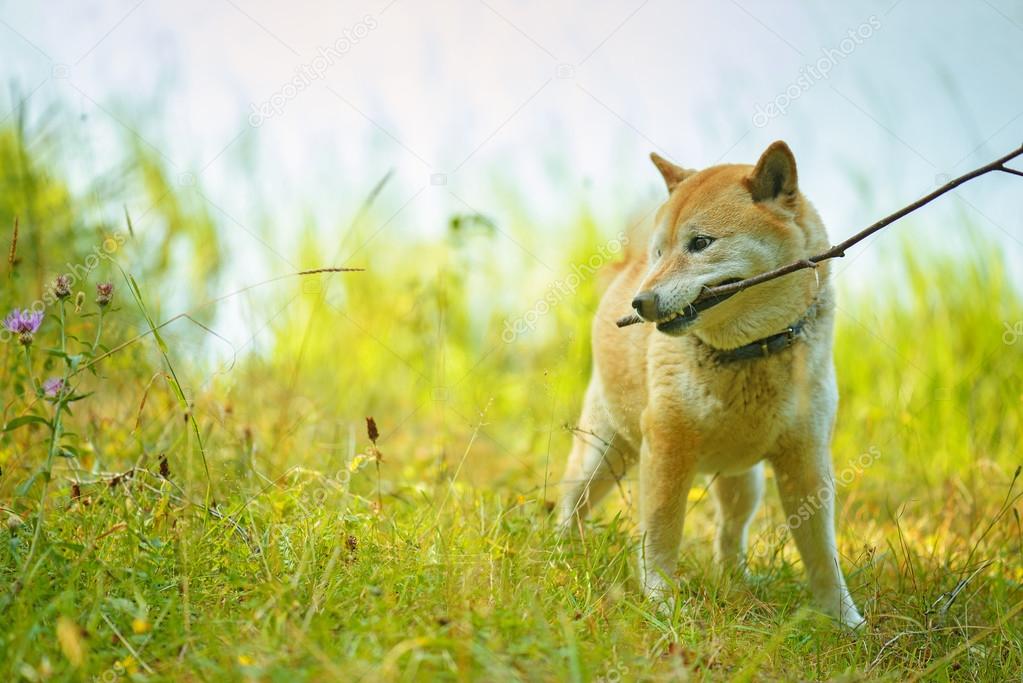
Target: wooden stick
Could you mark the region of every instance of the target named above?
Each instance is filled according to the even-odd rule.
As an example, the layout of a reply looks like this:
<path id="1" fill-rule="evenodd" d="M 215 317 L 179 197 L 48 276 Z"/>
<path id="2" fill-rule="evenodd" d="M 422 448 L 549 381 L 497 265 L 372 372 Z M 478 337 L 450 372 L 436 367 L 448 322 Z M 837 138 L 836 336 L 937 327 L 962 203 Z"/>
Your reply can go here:
<path id="1" fill-rule="evenodd" d="M 934 191 L 871 225 L 822 253 L 740 281 L 715 287 L 706 287 L 692 304 L 711 298 L 716 298 L 721 301 L 745 289 L 806 268 L 815 268 L 819 262 L 834 258 L 843 257 L 849 248 L 889 225 L 922 207 L 940 196 L 973 179 L 994 171 L 998 171 L 1014 175 L 1023 176 L 1023 172 L 1004 166 L 1008 162 L 1023 155 L 1023 144 L 1013 151 L 985 165 L 971 171 L 948 182 Z M 629 315 L 617 321 L 618 328 L 646 321 L 635 315 Z"/>

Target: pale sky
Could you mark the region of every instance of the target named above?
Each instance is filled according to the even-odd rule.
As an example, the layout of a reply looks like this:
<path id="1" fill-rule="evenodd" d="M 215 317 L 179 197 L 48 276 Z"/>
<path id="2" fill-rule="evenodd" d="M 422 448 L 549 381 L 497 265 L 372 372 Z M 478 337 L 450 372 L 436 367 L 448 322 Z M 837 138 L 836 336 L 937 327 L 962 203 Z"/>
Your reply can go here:
<path id="1" fill-rule="evenodd" d="M 585 205 L 609 236 L 662 195 L 662 185 L 646 158 L 651 149 L 693 168 L 720 162 L 752 163 L 771 140 L 788 140 L 799 162 L 801 184 L 838 241 L 944 181 L 1023 143 L 1023 4 L 1006 0 L 964 2 L 912 0 L 855 3 L 726 1 L 516 2 L 509 0 L 378 1 L 325 3 L 216 0 L 77 2 L 0 3 L 0 72 L 6 85 L 15 85 L 35 114 L 56 103 L 79 115 L 64 129 L 68 172 L 82 181 L 118 167 L 118 145 L 130 135 L 159 151 L 186 188 L 195 177 L 218 208 L 239 264 L 231 277 L 241 283 L 293 270 L 289 245 L 301 217 L 316 216 L 326 234 L 343 229 L 366 193 L 391 168 L 396 172 L 380 201 L 397 213 L 381 234 L 382 243 L 409 235 L 440 234 L 450 213 L 477 209 L 511 230 L 534 229 L 540 257 Z M 963 216 L 971 218 L 1018 262 L 1023 250 L 1020 179 L 1001 175 L 981 179 L 922 211 L 910 226 L 892 228 L 839 267 L 851 284 L 868 278 L 899 230 L 916 230 L 935 246 L 956 245 Z M 298 73 L 307 85 L 254 127 L 252 107 L 281 94 Z M 115 217 L 128 197 L 110 197 L 110 218 Z M 330 45 L 337 51 L 328 63 L 316 55 Z M 5 114 L 14 104 L 8 92 L 0 101 Z"/>

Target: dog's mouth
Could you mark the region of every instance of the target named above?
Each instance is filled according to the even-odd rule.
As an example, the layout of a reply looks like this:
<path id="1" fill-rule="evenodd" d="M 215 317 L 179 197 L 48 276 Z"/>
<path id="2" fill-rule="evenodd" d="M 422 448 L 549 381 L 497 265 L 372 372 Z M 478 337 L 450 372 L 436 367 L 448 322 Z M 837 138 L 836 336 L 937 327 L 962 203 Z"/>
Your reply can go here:
<path id="1" fill-rule="evenodd" d="M 671 335 L 677 335 L 683 333 L 697 318 L 700 312 L 704 311 L 728 299 L 732 294 L 717 296 L 706 296 L 702 293 L 681 311 L 673 313 L 657 321 L 656 327 L 658 331 Z M 721 286 L 741 281 L 743 278 L 729 278 L 705 287 L 709 288 Z"/>

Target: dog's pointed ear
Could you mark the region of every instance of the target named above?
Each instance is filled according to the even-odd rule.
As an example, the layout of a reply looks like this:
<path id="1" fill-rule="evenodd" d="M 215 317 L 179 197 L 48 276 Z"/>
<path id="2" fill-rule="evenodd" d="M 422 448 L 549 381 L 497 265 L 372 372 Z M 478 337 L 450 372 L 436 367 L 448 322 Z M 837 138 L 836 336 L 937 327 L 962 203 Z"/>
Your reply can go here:
<path id="1" fill-rule="evenodd" d="M 666 184 L 669 194 L 673 191 L 677 185 L 690 176 L 697 172 L 692 169 L 685 169 L 663 158 L 655 152 L 651 152 L 650 158 L 662 176 Z"/>
<path id="2" fill-rule="evenodd" d="M 795 158 L 787 144 L 782 141 L 776 141 L 770 145 L 760 158 L 748 180 L 748 186 L 754 201 L 758 202 L 776 199 L 787 199 L 793 197 L 797 190 L 797 174 Z"/>

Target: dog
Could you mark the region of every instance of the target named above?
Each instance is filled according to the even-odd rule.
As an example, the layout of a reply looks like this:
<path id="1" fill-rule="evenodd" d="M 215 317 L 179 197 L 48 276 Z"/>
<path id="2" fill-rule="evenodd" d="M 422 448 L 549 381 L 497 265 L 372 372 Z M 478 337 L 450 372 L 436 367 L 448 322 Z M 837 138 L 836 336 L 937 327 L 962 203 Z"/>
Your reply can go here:
<path id="1" fill-rule="evenodd" d="M 834 487 L 830 451 L 838 395 L 832 354 L 834 303 L 827 262 L 754 286 L 709 307 L 692 306 L 704 288 L 741 280 L 826 250 L 830 246 L 820 216 L 798 188 L 795 156 L 782 140 L 769 145 L 755 165 L 721 164 L 698 171 L 677 166 L 654 153 L 651 158 L 667 185 L 668 199 L 656 212 L 650 232 L 633 239 L 602 298 L 592 328 L 593 370 L 563 481 L 559 515 L 563 532 L 581 528 L 582 520 L 637 460 L 639 472 L 640 581 L 645 594 L 669 605 L 690 488 L 697 474 L 711 475 L 718 525 L 713 553 L 721 566 L 745 573 L 749 524 L 763 497 L 765 461 L 772 466 L 789 526 L 803 561 L 816 607 L 847 627 L 859 628 L 864 622 L 849 592 L 839 565 L 834 526 Z M 646 324 L 619 329 L 614 322 L 631 307 Z"/>

